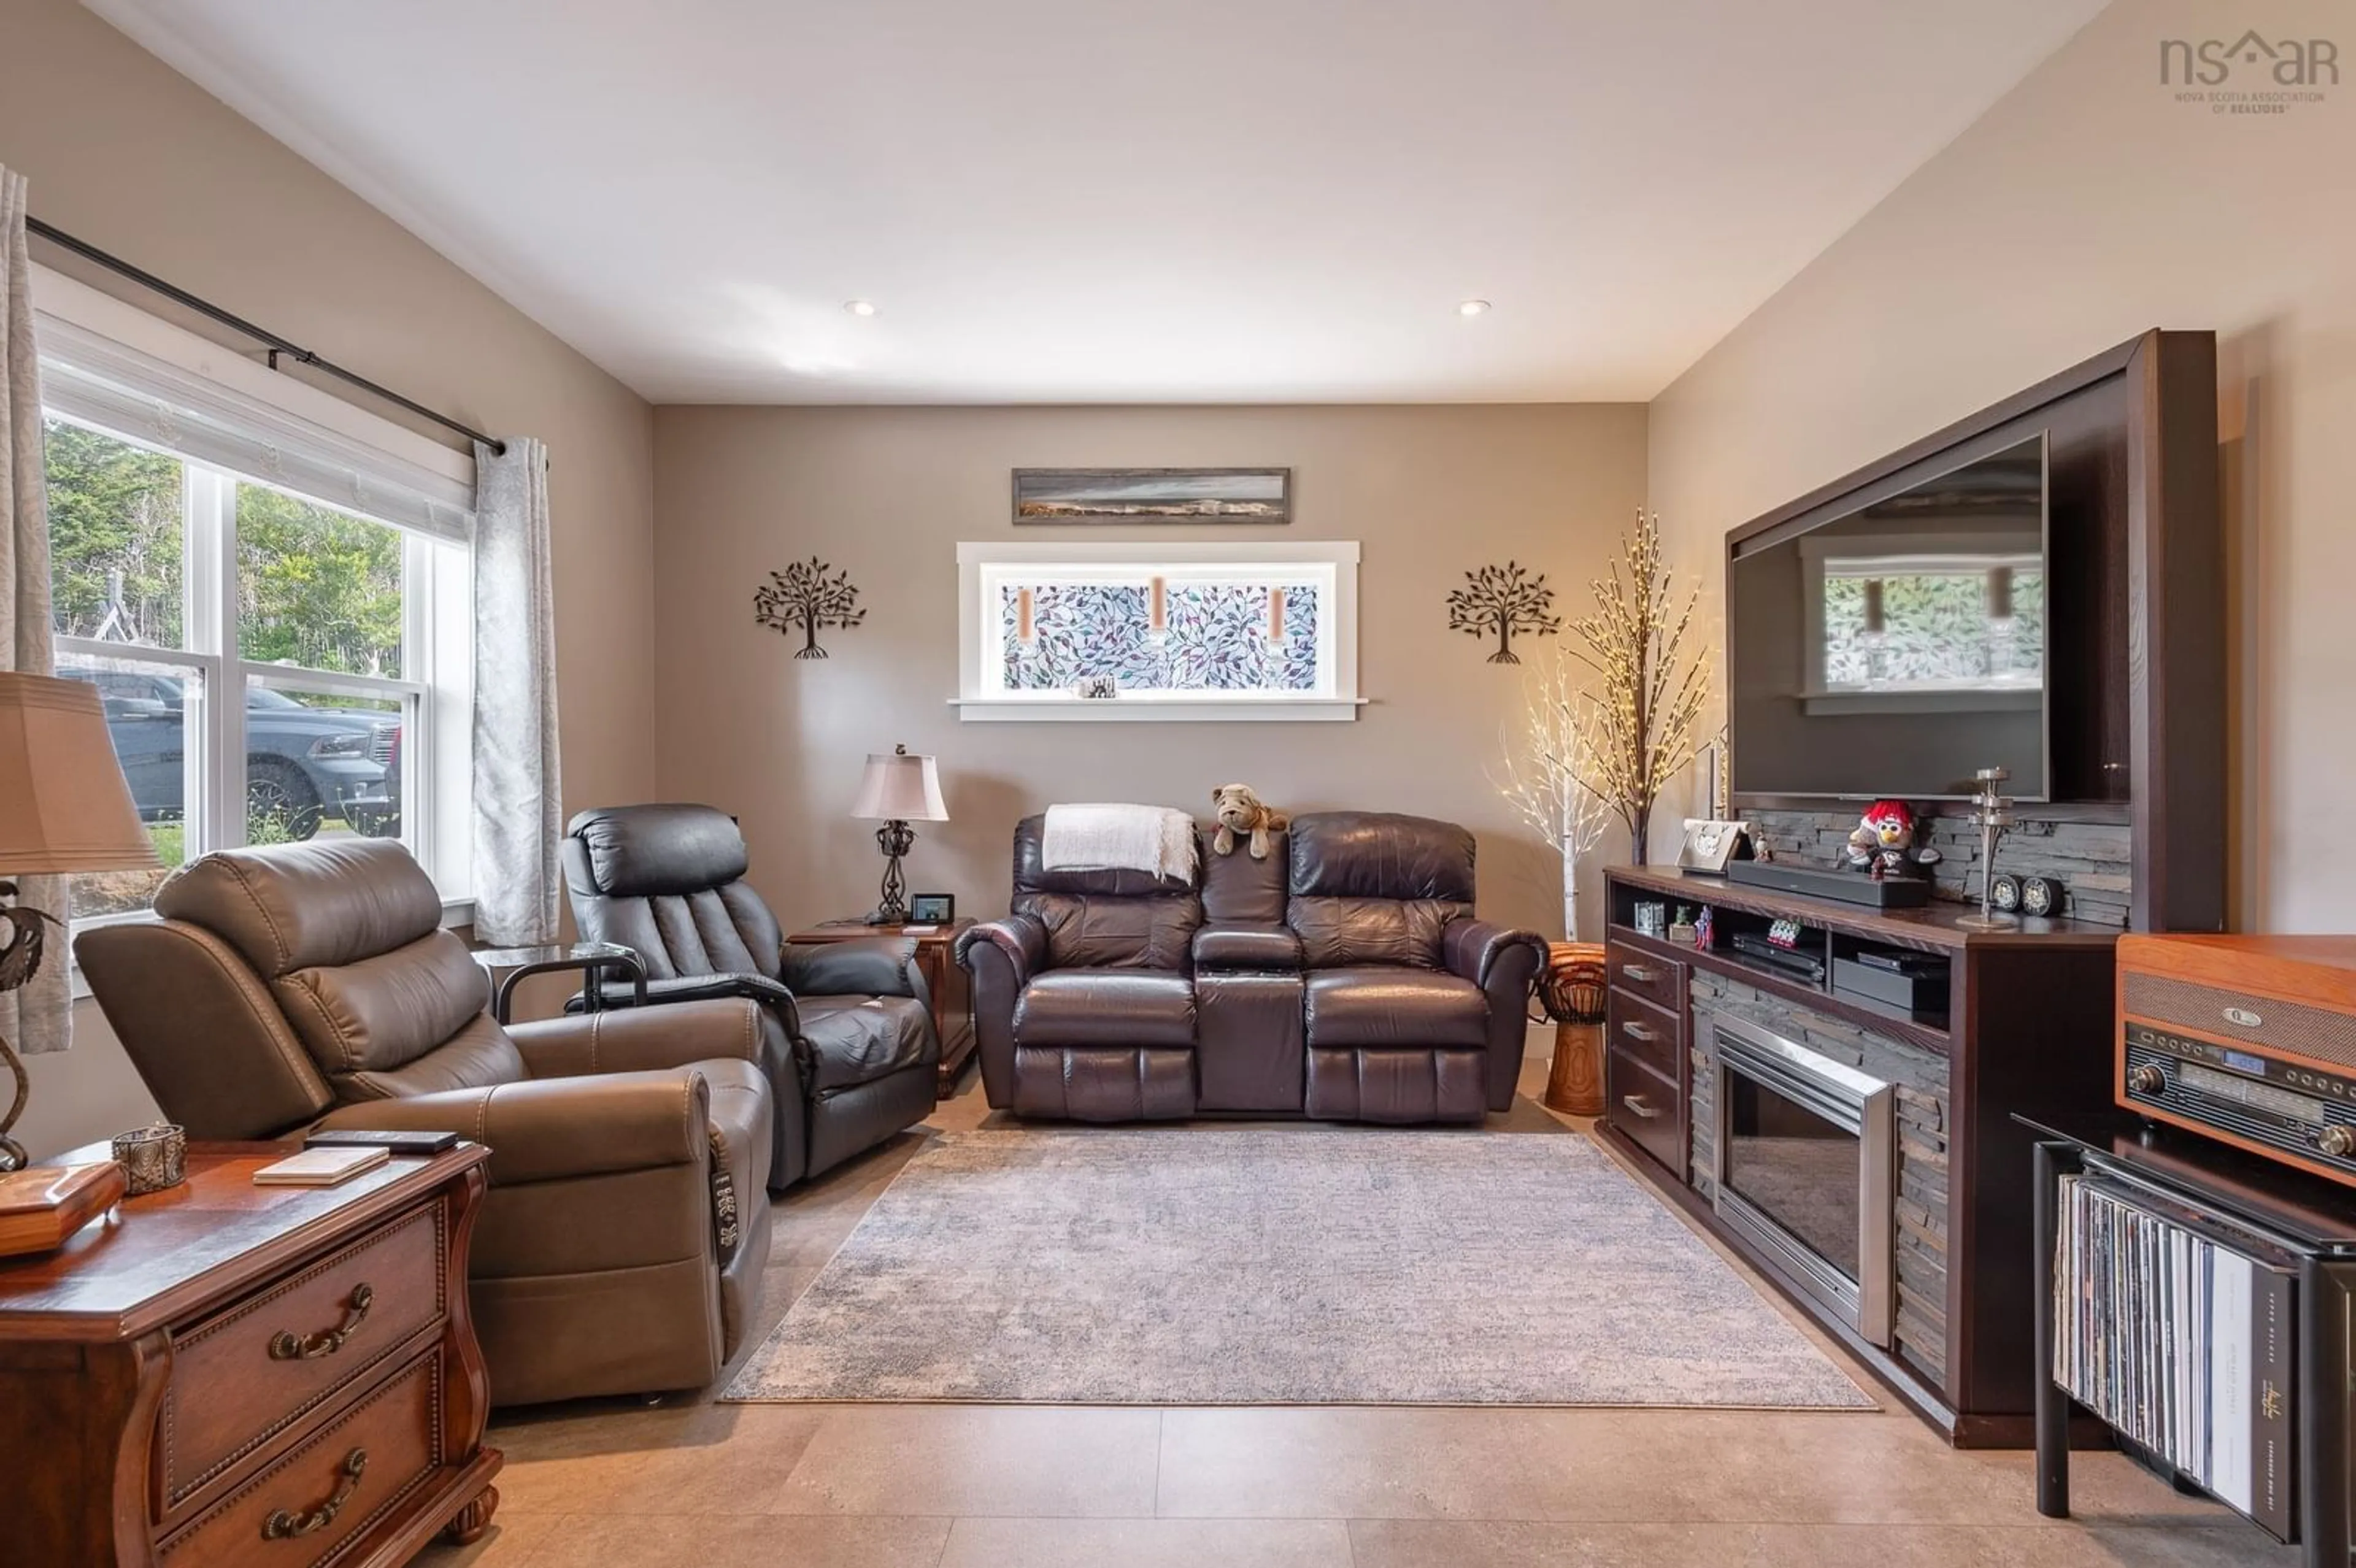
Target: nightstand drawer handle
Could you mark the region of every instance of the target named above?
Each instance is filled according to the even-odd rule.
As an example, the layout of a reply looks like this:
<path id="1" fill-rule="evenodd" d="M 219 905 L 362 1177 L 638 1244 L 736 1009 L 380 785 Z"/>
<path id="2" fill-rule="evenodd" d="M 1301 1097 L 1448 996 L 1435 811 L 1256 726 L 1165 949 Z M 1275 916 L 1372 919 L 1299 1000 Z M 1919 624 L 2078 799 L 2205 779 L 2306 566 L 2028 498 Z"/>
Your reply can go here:
<path id="1" fill-rule="evenodd" d="M 1647 1119 L 1655 1119 L 1663 1114 L 1660 1109 L 1649 1105 L 1638 1094 L 1629 1094 L 1622 1097 L 1622 1104 L 1631 1111 L 1639 1116 Z"/>
<path id="2" fill-rule="evenodd" d="M 320 1359 L 336 1353 L 362 1327 L 373 1305 L 373 1288 L 364 1281 L 352 1289 L 344 1322 L 335 1329 L 301 1337 L 291 1331 L 279 1331 L 269 1342 L 268 1352 L 271 1359 L 287 1360 Z"/>
<path id="3" fill-rule="evenodd" d="M 1622 965 L 1622 974 L 1629 979 L 1639 984 L 1650 984 L 1658 978 L 1657 972 L 1648 966 L 1640 964 L 1629 963 Z"/>
<path id="4" fill-rule="evenodd" d="M 343 1459 L 338 1471 L 343 1477 L 333 1495 L 313 1509 L 299 1515 L 282 1509 L 273 1511 L 262 1524 L 262 1536 L 266 1541 L 304 1537 L 331 1525 L 358 1488 L 368 1464 L 367 1450 L 356 1447 Z"/>
<path id="5" fill-rule="evenodd" d="M 1660 1038 L 1657 1029 L 1638 1022 L 1630 1021 L 1622 1023 L 1622 1032 L 1634 1040 L 1644 1042 L 1653 1042 Z"/>

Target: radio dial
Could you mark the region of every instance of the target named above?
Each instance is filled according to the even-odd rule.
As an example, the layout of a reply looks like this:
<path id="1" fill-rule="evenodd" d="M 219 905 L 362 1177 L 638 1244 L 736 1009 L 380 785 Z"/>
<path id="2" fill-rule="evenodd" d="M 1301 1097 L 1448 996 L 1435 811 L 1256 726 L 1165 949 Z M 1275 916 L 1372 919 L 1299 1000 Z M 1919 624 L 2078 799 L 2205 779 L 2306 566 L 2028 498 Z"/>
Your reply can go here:
<path id="1" fill-rule="evenodd" d="M 2159 1095 L 2167 1087 L 2167 1079 L 2162 1068 L 2150 1064 L 2140 1064 L 2130 1069 L 2126 1081 L 2129 1091 L 2135 1093 L 2147 1095 Z"/>
<path id="2" fill-rule="evenodd" d="M 2356 1129 L 2343 1125 L 2332 1125 L 2324 1128 L 2319 1138 L 2319 1145 L 2322 1152 L 2329 1156 L 2344 1158 L 2356 1155 Z"/>

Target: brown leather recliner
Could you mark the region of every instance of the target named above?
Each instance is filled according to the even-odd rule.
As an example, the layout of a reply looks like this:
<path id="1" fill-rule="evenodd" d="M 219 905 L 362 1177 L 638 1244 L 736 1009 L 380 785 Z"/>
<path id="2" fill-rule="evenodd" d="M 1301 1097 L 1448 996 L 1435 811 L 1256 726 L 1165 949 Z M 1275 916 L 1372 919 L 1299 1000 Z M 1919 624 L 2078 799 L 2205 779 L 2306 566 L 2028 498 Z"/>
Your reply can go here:
<path id="1" fill-rule="evenodd" d="M 570 822 L 562 849 L 572 907 L 584 937 L 631 946 L 647 965 L 648 1003 L 744 996 L 766 1006 L 779 1023 L 782 1050 L 766 1065 L 777 1110 L 770 1180 L 773 1190 L 815 1176 L 925 1120 L 934 1111 L 939 1048 L 912 938 L 877 936 L 818 945 L 785 946 L 774 914 L 746 880 L 748 848 L 734 818 L 711 806 L 666 803 L 581 811 Z M 630 1003 L 635 987 L 609 979 L 599 993 L 609 1006 Z"/>
<path id="2" fill-rule="evenodd" d="M 1302 945 L 1307 1079 L 1304 1110 L 1309 1116 L 1382 1121 L 1469 1120 L 1510 1108 L 1524 1051 L 1526 1000 L 1547 952 L 1542 938 L 1475 919 L 1474 839 L 1457 825 L 1394 814 L 1324 813 L 1297 817 L 1290 834 L 1285 920 Z"/>
<path id="3" fill-rule="evenodd" d="M 1242 851 L 1217 857 L 1203 834 L 1198 875 L 1182 881 L 1133 871 L 1046 871 L 1042 856 L 1044 819 L 1033 816 L 1016 827 L 1013 912 L 961 936 L 958 956 L 971 975 L 983 1085 L 991 1104 L 1023 1115 L 1112 1121 L 1222 1113 L 1394 1122 L 1473 1121 L 1510 1106 L 1522 1059 L 1526 1001 L 1546 950 L 1539 937 L 1474 919 L 1473 838 L 1456 825 L 1413 816 L 1354 812 L 1302 815 L 1260 862 Z"/>
<path id="4" fill-rule="evenodd" d="M 642 1012 L 607 1012 L 502 1029 L 487 1013 L 488 978 L 441 922 L 439 894 L 398 843 L 346 838 L 209 854 L 169 879 L 155 901 L 160 921 L 95 928 L 76 940 L 76 955 L 106 1016 L 166 1115 L 200 1139 L 293 1138 L 313 1126 L 451 1130 L 490 1147 L 489 1185 L 472 1247 L 469 1300 L 498 1404 L 700 1387 L 712 1380 L 754 1321 L 772 1230 L 766 1191 L 773 1107 L 761 1061 L 778 1049 L 770 1016 L 750 1001 L 712 1001 Z"/>

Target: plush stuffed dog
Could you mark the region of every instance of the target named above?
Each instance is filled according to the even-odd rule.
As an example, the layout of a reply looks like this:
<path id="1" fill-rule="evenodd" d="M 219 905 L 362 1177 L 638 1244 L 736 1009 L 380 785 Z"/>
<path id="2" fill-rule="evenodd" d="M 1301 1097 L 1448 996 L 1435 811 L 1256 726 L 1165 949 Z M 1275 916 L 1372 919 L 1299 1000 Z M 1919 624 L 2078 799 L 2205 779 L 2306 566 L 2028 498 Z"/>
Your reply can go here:
<path id="1" fill-rule="evenodd" d="M 1248 784 L 1230 784 L 1214 789 L 1215 816 L 1218 825 L 1214 840 L 1214 850 L 1222 857 L 1233 853 L 1238 833 L 1248 833 L 1251 858 L 1265 860 L 1270 848 L 1269 833 L 1287 829 L 1290 817 L 1262 803 Z"/>

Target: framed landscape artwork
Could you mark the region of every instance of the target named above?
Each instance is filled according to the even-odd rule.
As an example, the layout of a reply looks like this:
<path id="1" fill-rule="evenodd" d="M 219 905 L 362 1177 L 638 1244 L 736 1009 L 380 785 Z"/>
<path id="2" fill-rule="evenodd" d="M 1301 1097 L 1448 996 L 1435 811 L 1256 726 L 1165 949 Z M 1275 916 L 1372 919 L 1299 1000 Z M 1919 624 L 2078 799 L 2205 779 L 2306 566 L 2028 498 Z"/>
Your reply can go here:
<path id="1" fill-rule="evenodd" d="M 1290 468 L 1139 468 L 1135 469 L 1016 469 L 1013 475 L 1013 521 L 1020 525 L 1187 523 L 1286 524 L 1291 521 Z"/>

